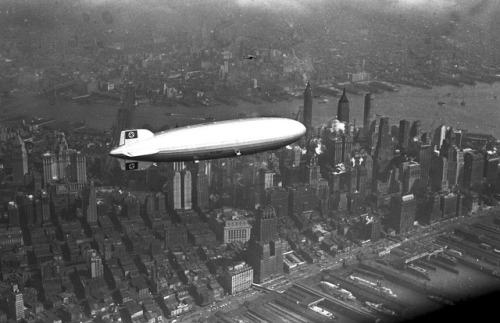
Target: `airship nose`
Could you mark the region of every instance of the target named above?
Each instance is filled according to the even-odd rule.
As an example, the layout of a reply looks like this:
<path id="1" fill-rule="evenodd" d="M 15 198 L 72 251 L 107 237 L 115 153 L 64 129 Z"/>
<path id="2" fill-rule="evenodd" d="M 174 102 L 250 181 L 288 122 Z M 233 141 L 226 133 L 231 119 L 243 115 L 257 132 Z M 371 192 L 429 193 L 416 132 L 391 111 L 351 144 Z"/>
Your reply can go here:
<path id="1" fill-rule="evenodd" d="M 293 129 L 294 134 L 299 135 L 304 135 L 306 132 L 306 127 L 300 122 L 294 120 L 290 120 L 291 123 L 290 128 Z"/>

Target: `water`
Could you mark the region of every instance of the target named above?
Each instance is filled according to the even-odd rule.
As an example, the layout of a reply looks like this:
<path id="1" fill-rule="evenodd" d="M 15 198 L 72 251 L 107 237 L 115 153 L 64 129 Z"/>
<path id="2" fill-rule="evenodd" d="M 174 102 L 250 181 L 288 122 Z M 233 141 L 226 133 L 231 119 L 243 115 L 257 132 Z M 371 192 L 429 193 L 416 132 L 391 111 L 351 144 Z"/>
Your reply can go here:
<path id="1" fill-rule="evenodd" d="M 374 107 L 372 107 L 372 119 L 381 114 L 390 117 L 391 123 L 397 123 L 404 118 L 411 121 L 420 119 L 424 130 L 432 129 L 442 124 L 467 130 L 488 133 L 500 138 L 500 86 L 479 83 L 474 86 L 455 87 L 451 86 L 435 87 L 431 90 L 404 86 L 397 92 L 386 92 L 374 95 Z M 132 114 L 131 127 L 140 127 L 148 123 L 155 128 L 178 125 L 178 126 L 203 122 L 205 117 L 212 117 L 217 120 L 239 118 L 241 114 L 248 116 L 279 116 L 294 118 L 303 102 L 302 98 L 274 103 L 264 102 L 258 105 L 240 101 L 238 106 L 185 107 L 180 105 L 173 107 L 139 105 Z M 65 120 L 70 122 L 85 121 L 88 127 L 107 131 L 115 122 L 118 105 L 99 104 L 80 105 L 71 101 L 61 101 L 51 104 L 38 98 L 33 98 L 28 101 L 2 109 L 5 115 L 20 114 Z M 336 117 L 338 98 L 329 97 L 329 103 L 319 104 L 319 99 L 313 99 L 313 125 L 318 126 Z M 362 126 L 364 95 L 349 95 L 351 123 L 355 119 L 358 126 Z M 461 99 L 466 105 L 460 104 Z M 444 105 L 437 104 L 444 101 Z"/>

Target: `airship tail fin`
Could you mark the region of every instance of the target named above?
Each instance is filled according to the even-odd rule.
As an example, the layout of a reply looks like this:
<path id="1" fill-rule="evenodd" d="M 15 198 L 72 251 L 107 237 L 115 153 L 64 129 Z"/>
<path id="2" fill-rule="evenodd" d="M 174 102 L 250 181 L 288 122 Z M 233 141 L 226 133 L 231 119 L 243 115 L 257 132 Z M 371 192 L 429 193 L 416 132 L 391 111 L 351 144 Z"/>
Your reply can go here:
<path id="1" fill-rule="evenodd" d="M 140 171 L 144 170 L 148 168 L 153 164 L 152 162 L 142 161 L 129 160 L 119 159 L 120 167 L 122 170 L 131 171 Z"/>
<path id="2" fill-rule="evenodd" d="M 121 131 L 120 137 L 119 146 L 122 146 L 126 144 L 130 144 L 138 141 L 154 137 L 154 133 L 146 129 L 132 129 L 130 130 L 125 130 Z"/>

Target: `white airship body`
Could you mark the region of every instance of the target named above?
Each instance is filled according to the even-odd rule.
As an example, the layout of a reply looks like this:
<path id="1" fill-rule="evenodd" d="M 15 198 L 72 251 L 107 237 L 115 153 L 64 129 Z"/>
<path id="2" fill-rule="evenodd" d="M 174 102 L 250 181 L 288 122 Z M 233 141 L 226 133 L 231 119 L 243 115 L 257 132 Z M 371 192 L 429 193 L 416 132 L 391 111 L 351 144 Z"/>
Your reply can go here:
<path id="1" fill-rule="evenodd" d="M 296 141 L 305 134 L 307 128 L 301 123 L 292 119 L 280 118 L 251 118 L 207 123 L 172 129 L 155 134 L 145 129 L 126 130 L 121 132 L 119 147 L 111 151 L 109 155 L 125 160 L 124 169 L 133 170 L 147 168 L 153 162 L 194 161 L 238 156 L 276 149 L 287 145 Z M 143 161 L 149 163 L 137 163 Z"/>

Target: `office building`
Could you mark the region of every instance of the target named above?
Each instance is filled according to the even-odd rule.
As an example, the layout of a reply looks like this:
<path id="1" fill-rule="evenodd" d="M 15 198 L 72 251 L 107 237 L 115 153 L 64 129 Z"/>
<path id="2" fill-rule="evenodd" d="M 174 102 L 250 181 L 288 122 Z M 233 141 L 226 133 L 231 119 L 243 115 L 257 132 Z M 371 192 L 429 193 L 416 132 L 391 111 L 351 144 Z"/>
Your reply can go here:
<path id="1" fill-rule="evenodd" d="M 32 227 L 35 223 L 35 217 L 36 219 L 35 210 L 35 200 L 32 194 L 24 197 L 24 212 L 26 217 L 27 225 Z"/>
<path id="2" fill-rule="evenodd" d="M 351 135 L 344 134 L 342 137 L 342 162 L 345 163 L 349 163 L 351 156 L 352 149 L 353 139 Z"/>
<path id="3" fill-rule="evenodd" d="M 224 272 L 222 276 L 223 286 L 227 293 L 232 295 L 250 288 L 253 282 L 253 268 L 244 262 L 242 262 L 236 265 L 228 267 Z"/>
<path id="4" fill-rule="evenodd" d="M 19 185 L 24 185 L 24 177 L 28 172 L 28 162 L 27 153 L 24 142 L 18 134 L 15 139 L 14 144 L 12 148 L 11 159 L 12 157 L 12 170 L 13 180 L 14 184 Z"/>
<path id="5" fill-rule="evenodd" d="M 498 177 L 499 171 L 499 164 L 500 158 L 492 152 L 487 152 L 485 155 L 484 172 L 483 176 L 491 185 L 495 185 Z"/>
<path id="6" fill-rule="evenodd" d="M 447 130 L 445 125 L 441 125 L 435 129 L 433 136 L 432 143 L 432 147 L 436 150 L 440 150 L 444 140 L 445 140 Z"/>
<path id="7" fill-rule="evenodd" d="M 303 123 L 306 128 L 307 134 L 306 133 L 306 138 L 310 138 L 311 133 L 312 129 L 312 110 L 313 98 L 312 89 L 310 83 L 308 82 L 306 87 L 304 91 L 304 96 L 303 117 Z"/>
<path id="8" fill-rule="evenodd" d="M 440 209 L 442 213 L 442 219 L 447 219 L 458 216 L 457 215 L 457 202 L 458 198 L 457 194 L 451 193 L 447 193 L 449 194 L 442 194 L 440 197 Z"/>
<path id="9" fill-rule="evenodd" d="M 284 186 L 288 186 L 301 183 L 301 176 L 300 167 L 298 166 L 295 167 L 291 165 L 286 165 L 281 172 L 282 176 L 283 187 Z"/>
<path id="10" fill-rule="evenodd" d="M 42 191 L 41 196 L 41 203 L 42 207 L 41 211 L 41 220 L 43 223 L 47 223 L 51 220 L 51 216 L 50 199 L 49 195 L 46 191 Z"/>
<path id="11" fill-rule="evenodd" d="M 96 189 L 94 185 L 94 184 L 93 180 L 90 185 L 89 191 L 88 202 L 87 215 L 87 219 L 88 223 L 96 223 L 97 221 L 97 204 L 96 193 Z"/>
<path id="12" fill-rule="evenodd" d="M 413 194 L 400 196 L 396 195 L 391 197 L 390 206 L 390 225 L 398 234 L 403 233 L 410 231 L 413 227 L 416 216 L 416 200 Z"/>
<path id="13" fill-rule="evenodd" d="M 274 210 L 277 217 L 289 216 L 288 210 L 289 200 L 289 193 L 287 189 L 280 187 L 275 188 L 267 189 L 265 193 L 265 204 L 271 206 Z"/>
<path id="14" fill-rule="evenodd" d="M 249 248 L 249 263 L 253 269 L 254 282 L 260 284 L 282 275 L 283 273 L 283 253 L 285 250 L 285 242 L 279 239 L 268 241 L 251 241 Z"/>
<path id="15" fill-rule="evenodd" d="M 224 209 L 217 210 L 212 213 L 211 223 L 210 223 L 217 237 L 217 239 L 223 243 L 242 242 L 246 242 L 250 240 L 251 232 L 251 227 L 244 215 L 245 211 L 229 208 L 222 208 Z"/>
<path id="16" fill-rule="evenodd" d="M 12 318 L 16 321 L 23 320 L 25 317 L 25 311 L 24 304 L 23 295 L 19 290 L 18 285 L 13 285 L 13 287 L 12 291 L 9 295 L 8 300 L 10 316 Z"/>
<path id="17" fill-rule="evenodd" d="M 98 254 L 96 250 L 91 249 L 87 251 L 87 262 L 88 266 L 89 274 L 91 278 L 103 277 L 103 266 L 101 257 Z"/>
<path id="18" fill-rule="evenodd" d="M 278 220 L 274 209 L 272 206 L 266 205 L 259 208 L 257 211 L 255 222 L 253 229 L 254 233 L 253 235 L 257 241 L 266 242 L 273 241 L 278 238 L 277 228 L 277 224 Z"/>
<path id="19" fill-rule="evenodd" d="M 440 156 L 434 156 L 431 160 L 430 166 L 429 175 L 430 186 L 432 190 L 438 192 L 448 188 L 448 173 L 447 166 L 448 168 L 447 158 Z"/>
<path id="20" fill-rule="evenodd" d="M 390 133 L 389 118 L 387 117 L 381 117 L 380 120 L 378 135 L 377 143 L 375 151 L 375 155 L 376 159 L 375 162 L 378 174 L 385 172 L 388 166 L 394 155 L 394 149 L 393 144 Z"/>
<path id="21" fill-rule="evenodd" d="M 316 209 L 318 203 L 316 194 L 315 190 L 305 183 L 300 185 L 293 185 L 289 187 L 289 205 L 288 210 L 290 215 L 295 214 L 299 214 L 305 211 L 310 211 Z"/>
<path id="22" fill-rule="evenodd" d="M 421 177 L 421 173 L 420 164 L 416 162 L 412 161 L 402 162 L 400 169 L 400 173 L 402 185 L 402 193 L 407 194 L 411 191 L 415 182 Z"/>
<path id="23" fill-rule="evenodd" d="M 259 172 L 259 186 L 262 191 L 263 191 L 274 186 L 273 180 L 274 178 L 274 172 L 268 169 L 260 169 Z"/>
<path id="24" fill-rule="evenodd" d="M 47 153 L 42 156 L 43 163 L 44 181 L 46 187 L 50 182 L 63 179 L 70 183 L 75 183 L 77 187 L 81 189 L 87 181 L 86 164 L 86 157 L 79 152 L 73 149 L 69 149 L 64 133 L 61 133 L 58 141 L 53 152 Z"/>
<path id="25" fill-rule="evenodd" d="M 342 95 L 338 102 L 337 115 L 337 119 L 341 122 L 343 122 L 347 124 L 350 122 L 349 117 L 349 103 L 348 99 L 346 95 L 345 88 L 344 89 Z"/>
<path id="26" fill-rule="evenodd" d="M 476 185 L 481 184 L 483 179 L 484 169 L 484 156 L 480 153 L 476 151 L 466 150 L 464 157 L 464 166 L 463 185 L 467 188 Z"/>
<path id="27" fill-rule="evenodd" d="M 344 140 L 341 133 L 328 133 L 326 137 L 325 144 L 327 151 L 326 153 L 328 162 L 333 166 L 337 165 L 343 162 L 343 154 Z"/>
<path id="28" fill-rule="evenodd" d="M 18 206 L 16 202 L 12 201 L 8 203 L 7 209 L 7 213 L 9 225 L 11 227 L 19 227 L 20 225 L 20 211 Z"/>
<path id="29" fill-rule="evenodd" d="M 305 175 L 303 182 L 307 183 L 313 187 L 317 185 L 318 181 L 321 177 L 320 171 L 320 167 L 317 162 L 318 162 L 318 159 L 316 155 L 312 155 L 314 156 L 309 160 L 309 164 L 306 166 Z"/>
<path id="30" fill-rule="evenodd" d="M 450 187 L 455 185 L 460 184 L 463 177 L 464 155 L 463 150 L 458 149 L 458 147 L 453 145 L 449 147 L 448 154 L 448 180 Z"/>
<path id="31" fill-rule="evenodd" d="M 373 102 L 374 98 L 372 94 L 368 93 L 365 95 L 364 104 L 363 126 L 363 129 L 366 135 L 369 133 L 370 124 L 371 120 L 371 109 Z"/>
<path id="32" fill-rule="evenodd" d="M 421 143 L 419 144 L 418 153 L 418 158 L 417 160 L 421 166 L 421 177 L 420 179 L 424 182 L 422 183 L 427 184 L 429 180 L 429 177 L 430 165 L 433 154 L 433 152 L 430 145 Z"/>
<path id="33" fill-rule="evenodd" d="M 188 210 L 192 209 L 192 178 L 190 170 L 184 169 L 179 170 L 173 169 L 175 170 L 169 172 L 167 176 L 166 191 L 167 189 L 167 203 L 170 208 L 176 210 L 183 209 Z M 182 166 L 175 166 L 174 164 L 174 168 L 180 169 Z"/>
<path id="34" fill-rule="evenodd" d="M 201 209 L 207 208 L 209 206 L 209 202 L 210 170 L 210 161 L 200 161 L 198 171 L 196 177 L 196 206 Z"/>
<path id="35" fill-rule="evenodd" d="M 400 121 L 399 130 L 399 137 L 398 135 L 399 141 L 399 147 L 403 148 L 407 148 L 409 147 L 410 133 L 410 122 L 404 119 Z"/>

